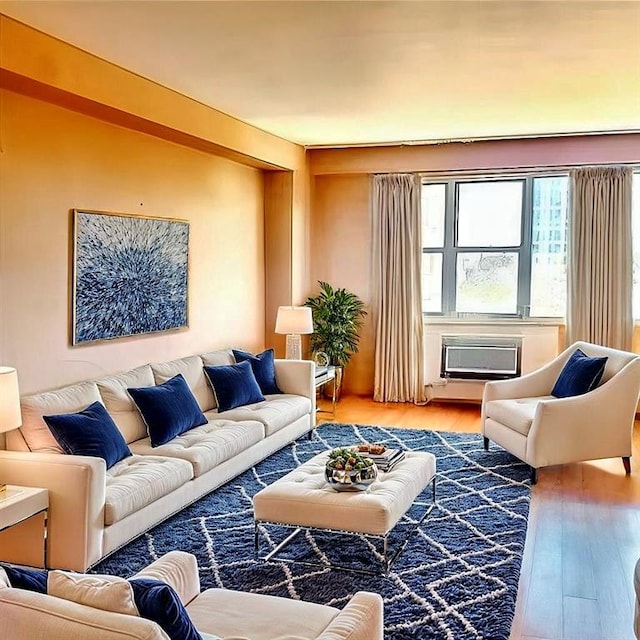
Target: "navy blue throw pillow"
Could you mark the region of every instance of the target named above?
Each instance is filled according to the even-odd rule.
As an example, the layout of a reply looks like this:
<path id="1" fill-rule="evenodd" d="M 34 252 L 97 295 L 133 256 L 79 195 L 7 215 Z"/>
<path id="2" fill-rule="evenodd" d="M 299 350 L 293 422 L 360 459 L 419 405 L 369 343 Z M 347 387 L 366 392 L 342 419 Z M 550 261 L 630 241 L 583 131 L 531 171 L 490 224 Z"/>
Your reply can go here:
<path id="1" fill-rule="evenodd" d="M 44 594 L 47 594 L 47 588 L 48 570 L 43 570 L 27 569 L 16 567 L 3 565 L 2 567 L 6 573 L 12 588 L 22 589 Z"/>
<path id="2" fill-rule="evenodd" d="M 203 425 L 208 422 L 182 375 L 179 374 L 159 385 L 139 388 L 127 388 L 128 392 L 137 406 L 146 424 L 152 447 L 157 447 L 170 441 L 175 437 L 195 427 Z"/>
<path id="3" fill-rule="evenodd" d="M 103 405 L 96 401 L 85 409 L 77 413 L 42 416 L 56 440 L 67 454 L 100 457 L 104 459 L 108 468 L 132 454 L 124 438 Z"/>
<path id="4" fill-rule="evenodd" d="M 249 362 L 245 361 L 234 365 L 212 366 L 205 366 L 204 370 L 211 384 L 216 400 L 219 412 L 232 409 L 241 406 L 258 402 L 265 400 Z"/>
<path id="5" fill-rule="evenodd" d="M 274 349 L 269 349 L 259 354 L 254 355 L 248 352 L 233 349 L 233 354 L 237 363 L 245 361 L 249 362 L 261 391 L 264 395 L 275 394 L 281 394 L 282 392 L 279 388 L 276 381 L 274 357 Z"/>
<path id="6" fill-rule="evenodd" d="M 202 640 L 201 636 L 190 619 L 179 597 L 171 586 L 161 581 L 145 578 L 135 578 L 129 580 L 133 590 L 135 604 L 141 617 L 154 621 L 161 627 L 171 640 Z"/>
<path id="7" fill-rule="evenodd" d="M 596 388 L 602 377 L 608 357 L 589 357 L 578 348 L 566 362 L 555 384 L 551 393 L 554 396 L 559 398 L 570 397 L 584 394 Z"/>

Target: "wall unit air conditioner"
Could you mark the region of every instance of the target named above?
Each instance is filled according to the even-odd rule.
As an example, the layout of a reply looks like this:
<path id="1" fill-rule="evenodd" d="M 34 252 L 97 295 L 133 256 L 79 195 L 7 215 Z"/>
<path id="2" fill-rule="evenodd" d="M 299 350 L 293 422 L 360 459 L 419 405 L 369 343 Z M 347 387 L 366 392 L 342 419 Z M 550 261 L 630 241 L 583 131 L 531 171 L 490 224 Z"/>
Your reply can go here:
<path id="1" fill-rule="evenodd" d="M 505 379 L 517 377 L 521 374 L 521 359 L 522 337 L 479 335 L 443 335 L 441 341 L 442 346 L 440 377 L 450 379 L 485 380 Z"/>

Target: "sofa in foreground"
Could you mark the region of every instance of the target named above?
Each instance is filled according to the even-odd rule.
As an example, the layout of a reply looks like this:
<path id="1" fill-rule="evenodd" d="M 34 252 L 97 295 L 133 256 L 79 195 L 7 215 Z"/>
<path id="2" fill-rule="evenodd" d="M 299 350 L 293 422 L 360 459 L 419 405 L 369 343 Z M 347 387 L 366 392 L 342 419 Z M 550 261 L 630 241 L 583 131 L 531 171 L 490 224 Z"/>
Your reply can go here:
<path id="1" fill-rule="evenodd" d="M 342 609 L 278 597 L 211 588 L 201 593 L 197 563 L 194 555 L 173 551 L 160 558 L 135 576 L 165 582 L 173 588 L 186 608 L 186 612 L 203 639 L 216 638 L 223 640 L 383 640 L 383 603 L 379 594 L 358 591 Z M 32 591 L 0 586 L 0 619 L 2 623 L 2 633 L 13 640 L 133 640 L 167 640 L 168 636 L 157 623 L 138 616 L 119 613 Z M 73 594 L 74 601 L 82 599 Z"/>
<path id="2" fill-rule="evenodd" d="M 120 374 L 75 384 L 22 398 L 22 428 L 7 434 L 7 451 L 0 451 L 1 479 L 8 484 L 47 488 L 49 492 L 49 508 L 47 546 L 47 567 L 84 571 L 121 546 L 294 440 L 311 431 L 315 424 L 314 364 L 309 361 L 275 360 L 273 367 L 279 393 L 265 394 L 263 400 L 220 411 L 204 367 L 223 367 L 236 364 L 232 350 L 220 350 L 163 363 L 145 365 Z M 109 467 L 101 457 L 65 454 L 54 438 L 43 416 L 74 414 L 97 404 L 115 425 L 113 429 L 129 448 L 127 456 Z M 203 423 L 158 446 L 152 446 L 145 422 L 127 389 L 146 389 L 168 383 L 177 377 L 183 378 Z M 40 535 L 40 540 L 11 539 L 0 544 L 0 560 L 25 564 L 27 549 L 41 548 L 41 530 L 24 535 Z"/>

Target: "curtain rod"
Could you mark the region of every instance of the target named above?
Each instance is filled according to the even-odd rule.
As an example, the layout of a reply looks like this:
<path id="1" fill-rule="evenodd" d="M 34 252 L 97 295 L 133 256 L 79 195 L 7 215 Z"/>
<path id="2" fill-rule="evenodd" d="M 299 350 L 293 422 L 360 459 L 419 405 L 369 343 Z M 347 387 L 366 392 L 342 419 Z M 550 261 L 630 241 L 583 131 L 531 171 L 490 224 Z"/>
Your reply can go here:
<path id="1" fill-rule="evenodd" d="M 467 176 L 472 177 L 492 175 L 518 175 L 523 176 L 534 175 L 538 176 L 543 175 L 552 175 L 560 173 L 564 173 L 576 168 L 595 167 L 604 167 L 629 166 L 635 170 L 640 170 L 640 163 L 636 162 L 618 162 L 614 163 L 603 163 L 595 164 L 591 163 L 583 164 L 578 163 L 567 165 L 551 165 L 540 167 L 520 167 L 498 168 L 460 169 L 454 169 L 446 171 L 424 171 L 416 173 L 422 178 L 435 179 L 439 178 Z"/>

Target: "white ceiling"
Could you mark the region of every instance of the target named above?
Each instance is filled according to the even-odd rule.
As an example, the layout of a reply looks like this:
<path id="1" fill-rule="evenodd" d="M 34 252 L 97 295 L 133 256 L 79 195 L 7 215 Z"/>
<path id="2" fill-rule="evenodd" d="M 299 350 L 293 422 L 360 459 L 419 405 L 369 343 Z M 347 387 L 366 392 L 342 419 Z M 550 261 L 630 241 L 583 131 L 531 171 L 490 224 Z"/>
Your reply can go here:
<path id="1" fill-rule="evenodd" d="M 468 2 L 268 1 L 40 1 L 1 0 L 0 12 L 281 137 L 306 145 L 333 145 L 591 132 L 640 130 L 640 1 L 486 1 Z"/>

